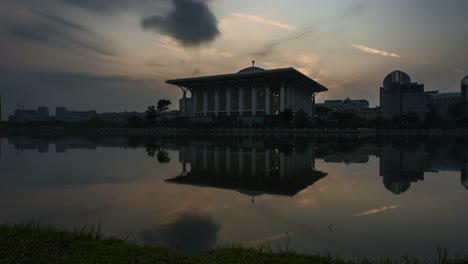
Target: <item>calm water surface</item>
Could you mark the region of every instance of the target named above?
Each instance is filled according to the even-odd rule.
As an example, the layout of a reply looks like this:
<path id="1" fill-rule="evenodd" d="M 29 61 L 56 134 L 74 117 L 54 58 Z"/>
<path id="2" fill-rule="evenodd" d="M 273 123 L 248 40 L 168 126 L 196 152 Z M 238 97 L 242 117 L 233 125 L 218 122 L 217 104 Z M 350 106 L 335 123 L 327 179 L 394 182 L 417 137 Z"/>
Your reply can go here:
<path id="1" fill-rule="evenodd" d="M 318 253 L 327 251 L 348 257 L 387 257 L 398 258 L 406 253 L 411 257 L 435 257 L 437 246 L 468 256 L 468 248 L 465 241 L 468 237 L 468 139 L 461 138 L 387 137 L 350 138 L 333 136 L 310 138 L 233 137 L 229 138 L 96 136 L 90 137 L 39 137 L 11 136 L 0 140 L 0 215 L 3 222 L 27 222 L 32 219 L 39 219 L 44 223 L 70 228 L 100 223 L 105 234 L 124 238 L 128 236 L 142 243 L 163 244 L 189 254 L 228 244 L 252 246 L 268 243 L 275 248 L 279 244 L 284 250 L 288 237 L 290 248 L 303 253 Z"/>

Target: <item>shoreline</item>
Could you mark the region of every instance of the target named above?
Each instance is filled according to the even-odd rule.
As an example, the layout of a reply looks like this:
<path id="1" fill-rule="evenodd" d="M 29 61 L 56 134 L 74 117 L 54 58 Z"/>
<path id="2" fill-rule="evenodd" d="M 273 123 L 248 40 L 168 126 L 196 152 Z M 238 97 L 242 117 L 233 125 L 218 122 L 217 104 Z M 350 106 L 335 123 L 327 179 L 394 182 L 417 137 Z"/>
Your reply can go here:
<path id="1" fill-rule="evenodd" d="M 456 254 L 454 258 L 448 256 L 447 250 L 438 249 L 437 258 L 433 260 L 425 259 L 413 259 L 405 255 L 396 261 L 383 256 L 378 260 L 359 259 L 355 260 L 343 258 L 329 253 L 321 254 L 300 254 L 289 249 L 287 245 L 283 248 L 272 249 L 268 244 L 254 248 L 250 248 L 237 245 L 210 250 L 198 255 L 189 256 L 165 247 L 139 244 L 134 241 L 103 236 L 100 231 L 100 227 L 94 228 L 83 228 L 72 231 L 36 223 L 32 223 L 24 225 L 0 225 L 0 262 L 5 263 L 184 263 L 188 264 L 193 263 L 345 263 L 349 264 L 362 263 L 468 263 L 468 256 L 460 256 Z"/>

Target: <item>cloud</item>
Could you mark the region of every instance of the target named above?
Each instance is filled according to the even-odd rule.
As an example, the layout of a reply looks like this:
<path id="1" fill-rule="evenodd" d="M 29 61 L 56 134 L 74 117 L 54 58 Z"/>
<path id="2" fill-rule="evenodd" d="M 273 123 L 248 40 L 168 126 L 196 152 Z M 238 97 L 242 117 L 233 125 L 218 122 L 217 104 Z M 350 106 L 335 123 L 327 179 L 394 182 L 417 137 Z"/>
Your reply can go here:
<path id="1" fill-rule="evenodd" d="M 264 18 L 254 15 L 250 14 L 238 13 L 232 13 L 232 15 L 250 20 L 258 23 L 272 26 L 292 31 L 299 31 L 299 29 L 295 27 L 281 22 Z"/>
<path id="2" fill-rule="evenodd" d="M 220 35 L 217 19 L 208 6 L 207 1 L 199 0 L 171 0 L 174 6 L 173 10 L 166 14 L 164 17 L 160 16 L 154 16 L 146 17 L 142 22 L 143 29 L 149 30 L 153 30 L 172 37 L 180 42 L 183 46 L 194 46 L 213 41 Z"/>
<path id="3" fill-rule="evenodd" d="M 93 43 L 100 38 L 92 33 L 89 29 L 79 24 L 60 17 L 43 13 L 34 13 L 43 20 L 36 21 L 38 20 L 19 22 L 11 25 L 8 30 L 9 35 L 16 38 L 57 47 L 65 48 L 69 50 L 73 50 L 78 53 L 86 50 L 106 56 L 117 56 L 106 47 Z M 86 40 L 82 37 L 88 36 Z M 92 38 L 92 42 L 88 40 Z"/>
<path id="4" fill-rule="evenodd" d="M 217 234 L 219 230 L 219 226 L 212 220 L 208 218 L 196 215 L 184 215 L 173 222 L 153 230 L 147 230 L 142 232 L 142 239 L 146 242 L 154 244 L 158 244 L 162 243 L 167 245 L 174 249 L 178 249 L 185 253 L 193 254 L 203 252 L 212 248 L 217 240 Z"/>
<path id="5" fill-rule="evenodd" d="M 370 215 L 384 212 L 386 211 L 395 209 L 399 207 L 399 205 L 391 205 L 389 206 L 384 206 L 380 208 L 373 209 L 364 211 L 356 214 L 353 216 L 358 217 L 366 216 Z"/>
<path id="6" fill-rule="evenodd" d="M 357 44 L 350 44 L 350 46 L 356 49 L 366 53 L 375 54 L 384 56 L 388 57 L 401 58 L 401 56 L 395 53 L 393 53 L 386 51 L 376 49 L 372 48 Z"/>

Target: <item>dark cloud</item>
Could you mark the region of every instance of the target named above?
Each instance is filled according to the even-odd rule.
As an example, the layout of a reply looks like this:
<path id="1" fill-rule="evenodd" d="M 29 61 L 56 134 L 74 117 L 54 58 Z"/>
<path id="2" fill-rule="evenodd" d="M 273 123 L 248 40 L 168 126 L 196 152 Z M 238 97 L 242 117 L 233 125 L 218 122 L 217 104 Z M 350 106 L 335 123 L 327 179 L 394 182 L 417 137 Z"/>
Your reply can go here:
<path id="1" fill-rule="evenodd" d="M 65 48 L 71 50 L 80 49 L 76 52 L 81 52 L 85 50 L 108 56 L 117 56 L 106 47 L 104 47 L 93 42 L 99 38 L 93 34 L 89 29 L 79 24 L 60 17 L 42 13 L 36 13 L 37 16 L 44 19 L 41 21 L 31 21 L 19 22 L 10 26 L 8 32 L 10 36 L 21 39 L 57 47 Z M 84 33 L 88 36 L 77 36 L 77 33 Z M 86 37 L 92 41 L 85 40 Z"/>
<path id="2" fill-rule="evenodd" d="M 53 22 L 60 24 L 65 27 L 67 27 L 71 29 L 80 31 L 88 33 L 91 33 L 89 29 L 81 25 L 70 21 L 63 18 L 48 14 L 42 13 L 36 13 L 36 14 Z"/>
<path id="3" fill-rule="evenodd" d="M 61 2 L 75 6 L 85 9 L 88 9 L 98 11 L 110 11 L 116 8 L 121 7 L 125 7 L 134 1 L 111 0 L 61 0 Z"/>
<path id="4" fill-rule="evenodd" d="M 145 242 L 153 244 L 165 244 L 186 254 L 193 254 L 203 252 L 213 247 L 217 239 L 217 234 L 219 230 L 219 226 L 212 220 L 198 215 L 184 215 L 172 223 L 160 227 L 154 230 L 142 231 L 142 238 Z"/>
<path id="5" fill-rule="evenodd" d="M 176 39 L 186 46 L 194 46 L 213 41 L 217 37 L 220 35 L 217 18 L 215 16 L 209 8 L 207 2 L 202 0 L 172 0 L 174 8 L 164 16 L 152 16 L 145 18 L 142 22 L 142 27 L 147 30 L 153 30 L 170 36 Z"/>

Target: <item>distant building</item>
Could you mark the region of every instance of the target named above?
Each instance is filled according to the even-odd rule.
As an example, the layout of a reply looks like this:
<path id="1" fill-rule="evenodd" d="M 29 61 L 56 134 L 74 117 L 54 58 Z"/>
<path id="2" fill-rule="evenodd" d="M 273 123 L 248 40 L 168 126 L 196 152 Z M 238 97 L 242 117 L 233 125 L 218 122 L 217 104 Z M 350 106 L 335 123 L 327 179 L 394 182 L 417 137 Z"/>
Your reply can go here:
<path id="1" fill-rule="evenodd" d="M 135 112 L 137 111 L 130 112 L 124 111 L 126 112 L 114 113 L 105 113 L 97 114 L 96 117 L 101 121 L 107 123 L 123 124 L 127 123 L 127 120 L 132 117 L 136 117 L 142 120 L 146 117 L 144 112 Z"/>
<path id="2" fill-rule="evenodd" d="M 357 116 L 367 120 L 373 120 L 379 117 L 383 117 L 383 112 L 381 108 L 379 107 L 375 107 L 373 108 L 360 109 L 362 110 L 357 113 Z"/>
<path id="3" fill-rule="evenodd" d="M 95 110 L 85 111 L 69 111 L 64 107 L 57 107 L 56 109 L 56 113 L 55 120 L 58 121 L 62 121 L 68 123 L 76 123 L 85 122 L 90 120 L 96 117 L 97 114 Z"/>
<path id="4" fill-rule="evenodd" d="M 360 99 L 362 100 L 353 100 L 349 98 L 344 99 L 346 100 L 325 100 L 324 103 L 319 103 L 315 105 L 333 109 L 338 112 L 345 111 L 359 112 L 365 109 L 369 109 L 369 102 L 366 100 Z"/>
<path id="5" fill-rule="evenodd" d="M 322 85 L 293 68 L 286 68 L 267 70 L 256 67 L 250 67 L 235 73 L 170 80 L 165 82 L 182 88 L 183 96 L 180 102 L 181 117 L 187 117 L 198 122 L 211 122 L 214 117 L 229 116 L 235 116 L 246 124 L 264 121 L 265 116 L 278 115 L 286 109 L 290 109 L 294 112 L 301 110 L 305 111 L 312 120 L 315 116 L 315 97 L 318 93 L 329 90 Z M 189 91 L 192 98 L 186 98 Z"/>
<path id="6" fill-rule="evenodd" d="M 19 109 L 15 110 L 13 115 L 9 117 L 9 121 L 12 122 L 24 123 L 29 122 L 45 122 L 50 121 L 49 111 L 48 107 L 44 107 L 42 106 L 37 108 L 39 109 L 37 110 L 31 110 Z"/>
<path id="7" fill-rule="evenodd" d="M 405 115 L 409 113 L 416 113 L 422 121 L 425 117 L 426 109 L 426 96 L 424 90 L 424 85 L 412 82 L 409 75 L 400 71 L 394 71 L 386 76 L 383 82 L 383 85 L 380 89 L 380 106 L 383 111 L 383 116 L 387 118 L 392 118 L 401 115 Z"/>
<path id="8" fill-rule="evenodd" d="M 463 110 L 460 106 L 457 110 L 457 106 L 461 101 L 461 93 L 459 92 L 440 93 L 436 92 L 427 92 L 426 103 L 427 101 L 427 109 L 428 113 L 432 115 L 433 118 L 450 119 L 457 117 L 461 117 L 464 115 Z M 454 112 L 456 111 L 461 111 L 458 113 Z"/>
<path id="9" fill-rule="evenodd" d="M 464 77 L 461 82 L 461 96 L 462 106 L 464 113 L 464 118 L 468 118 L 468 75 Z"/>

